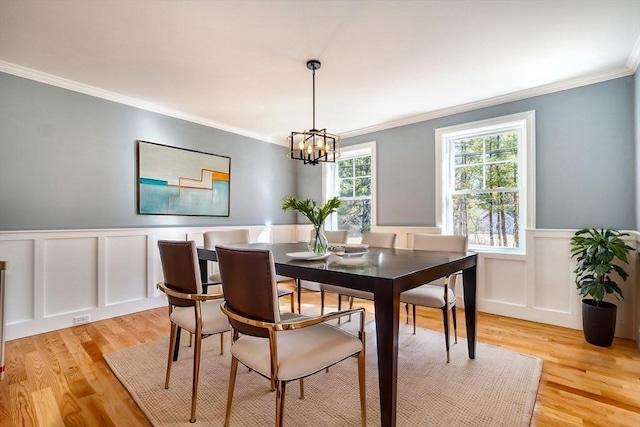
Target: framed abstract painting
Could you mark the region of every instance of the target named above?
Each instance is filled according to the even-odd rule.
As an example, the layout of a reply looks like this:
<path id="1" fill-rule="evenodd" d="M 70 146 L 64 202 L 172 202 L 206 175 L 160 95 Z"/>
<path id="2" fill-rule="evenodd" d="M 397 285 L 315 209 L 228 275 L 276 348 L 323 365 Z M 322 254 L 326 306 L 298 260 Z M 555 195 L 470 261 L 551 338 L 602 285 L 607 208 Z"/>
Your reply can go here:
<path id="1" fill-rule="evenodd" d="M 137 172 L 138 214 L 208 216 L 229 216 L 230 198 L 230 157 L 174 147 L 138 140 Z"/>

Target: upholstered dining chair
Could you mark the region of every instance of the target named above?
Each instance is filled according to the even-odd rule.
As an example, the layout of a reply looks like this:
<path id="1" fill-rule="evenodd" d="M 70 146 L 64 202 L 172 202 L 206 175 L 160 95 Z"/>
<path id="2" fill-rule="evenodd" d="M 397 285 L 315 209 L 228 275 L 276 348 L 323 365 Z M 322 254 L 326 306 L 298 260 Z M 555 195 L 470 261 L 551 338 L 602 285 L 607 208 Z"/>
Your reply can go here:
<path id="1" fill-rule="evenodd" d="M 220 353 L 223 354 L 223 333 L 230 330 L 228 319 L 221 311 L 222 294 L 208 294 L 203 292 L 195 241 L 170 241 L 160 240 L 158 245 L 164 277 L 164 281 L 157 285 L 159 289 L 167 295 L 169 304 L 169 317 L 171 325 L 170 340 L 165 383 L 165 390 L 169 387 L 172 363 L 178 328 L 187 329 L 195 338 L 193 369 L 191 414 L 190 421 L 195 423 L 196 419 L 197 398 L 201 352 L 201 342 L 203 337 L 220 333 Z"/>
<path id="2" fill-rule="evenodd" d="M 218 245 L 247 244 L 250 243 L 250 234 L 248 229 L 231 229 L 229 230 L 212 230 L 204 233 L 204 245 L 207 247 L 214 247 Z M 294 301 L 295 297 L 295 293 L 292 289 L 285 287 L 278 287 L 278 296 L 281 297 L 290 296 L 290 309 L 293 314 L 295 311 L 295 305 Z M 209 278 L 210 282 L 220 285 L 221 281 L 220 274 L 221 273 L 217 272 L 210 275 Z M 276 275 L 276 282 L 290 281 L 295 279 L 284 276 Z"/>
<path id="3" fill-rule="evenodd" d="M 304 398 L 303 378 L 314 374 L 353 356 L 358 359 L 358 376 L 362 426 L 366 426 L 365 348 L 364 308 L 334 313 L 318 317 L 298 316 L 294 319 L 283 321 L 279 313 L 273 254 L 268 250 L 217 246 L 216 251 L 221 275 L 225 301 L 221 306 L 222 311 L 227 315 L 232 326 L 231 365 L 225 421 L 225 426 L 229 427 L 238 362 L 271 381 L 271 390 L 276 392 L 275 426 L 281 427 L 283 423 L 286 385 L 291 381 L 300 380 L 300 397 Z M 349 314 L 360 314 L 358 337 L 324 322 Z"/>
<path id="4" fill-rule="evenodd" d="M 406 303 L 407 324 L 409 319 L 409 305 L 412 306 L 413 333 L 416 334 L 416 306 L 440 309 L 443 315 L 443 324 L 445 339 L 447 363 L 451 362 L 449 352 L 450 348 L 449 311 L 451 311 L 453 320 L 455 343 L 457 342 L 456 297 L 454 292 L 458 278 L 460 274 L 455 274 L 404 292 L 400 294 L 400 301 Z M 458 252 L 463 253 L 467 251 L 467 237 L 463 236 L 428 234 L 413 234 L 413 250 L 419 250 L 449 252 Z"/>
<path id="5" fill-rule="evenodd" d="M 326 284 L 320 284 L 321 298 L 321 314 L 324 314 L 325 298 L 325 292 L 338 293 L 338 310 L 341 310 L 342 302 L 342 296 L 347 295 L 350 309 L 353 308 L 353 298 L 359 298 L 369 300 L 373 300 L 373 293 L 371 292 L 362 291 L 344 288 L 339 286 Z M 370 247 L 387 248 L 391 248 L 395 247 L 397 235 L 396 233 L 381 232 L 363 232 L 361 243 L 366 244 Z"/>
<path id="6" fill-rule="evenodd" d="M 324 232 L 325 236 L 330 244 L 346 244 L 348 237 L 348 230 L 325 230 Z"/>

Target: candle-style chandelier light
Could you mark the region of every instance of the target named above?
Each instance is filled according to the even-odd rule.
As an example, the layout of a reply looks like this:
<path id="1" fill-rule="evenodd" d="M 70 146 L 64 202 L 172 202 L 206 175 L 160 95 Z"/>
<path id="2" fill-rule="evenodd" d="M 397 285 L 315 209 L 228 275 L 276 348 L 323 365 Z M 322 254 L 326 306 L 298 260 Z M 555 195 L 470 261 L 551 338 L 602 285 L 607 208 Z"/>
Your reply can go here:
<path id="1" fill-rule="evenodd" d="M 313 125 L 312 129 L 298 132 L 293 130 L 287 139 L 289 147 L 288 157 L 297 160 L 301 160 L 306 164 L 316 165 L 320 162 L 334 162 L 339 156 L 339 152 L 340 136 L 326 132 L 326 129 L 317 130 L 315 126 L 315 76 L 316 70 L 320 69 L 321 63 L 317 60 L 309 60 L 306 64 L 307 68 L 313 71 Z"/>

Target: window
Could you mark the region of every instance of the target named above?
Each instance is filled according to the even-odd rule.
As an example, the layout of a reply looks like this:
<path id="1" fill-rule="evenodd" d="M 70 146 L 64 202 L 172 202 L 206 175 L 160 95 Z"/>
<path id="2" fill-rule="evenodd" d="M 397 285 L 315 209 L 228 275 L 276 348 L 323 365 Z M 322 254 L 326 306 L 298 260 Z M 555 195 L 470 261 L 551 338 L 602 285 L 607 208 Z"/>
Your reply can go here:
<path id="1" fill-rule="evenodd" d="M 441 182 L 437 186 L 439 206 L 436 211 L 440 214 L 438 221 L 445 234 L 467 235 L 470 247 L 487 249 L 524 251 L 524 230 L 534 226 L 534 111 L 436 130 L 436 159 L 441 168 L 437 175 Z"/>
<path id="2" fill-rule="evenodd" d="M 342 148 L 340 156 L 334 164 L 326 164 L 323 170 L 325 186 L 325 199 L 337 196 L 343 202 L 336 215 L 332 215 L 327 228 L 339 230 L 348 230 L 349 238 L 359 238 L 362 232 L 370 230 L 375 221 L 375 143 L 371 142 Z"/>

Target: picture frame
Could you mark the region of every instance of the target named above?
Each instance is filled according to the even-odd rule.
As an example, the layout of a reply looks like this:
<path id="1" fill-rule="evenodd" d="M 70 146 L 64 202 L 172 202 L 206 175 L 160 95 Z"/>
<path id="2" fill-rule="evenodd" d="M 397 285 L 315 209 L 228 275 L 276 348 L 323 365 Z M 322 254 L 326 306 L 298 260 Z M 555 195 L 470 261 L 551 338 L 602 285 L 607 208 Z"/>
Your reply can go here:
<path id="1" fill-rule="evenodd" d="M 230 157 L 160 144 L 137 139 L 137 213 L 145 215 L 175 215 L 228 217 L 230 208 Z"/>

